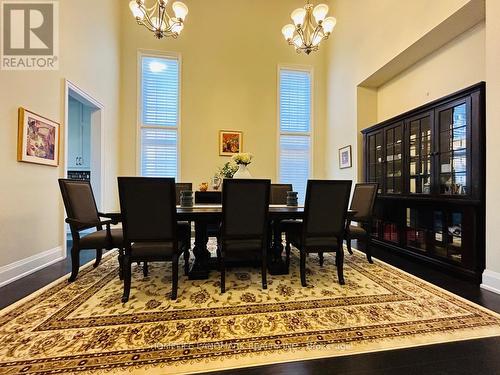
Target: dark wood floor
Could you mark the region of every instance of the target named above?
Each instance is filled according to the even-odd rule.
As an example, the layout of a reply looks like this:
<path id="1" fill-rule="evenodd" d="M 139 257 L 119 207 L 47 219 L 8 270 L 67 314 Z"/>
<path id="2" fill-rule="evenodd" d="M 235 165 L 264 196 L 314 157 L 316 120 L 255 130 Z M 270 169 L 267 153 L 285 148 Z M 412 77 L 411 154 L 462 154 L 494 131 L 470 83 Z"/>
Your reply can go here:
<path id="1" fill-rule="evenodd" d="M 425 346 L 414 348 L 388 351 L 307 361 L 302 361 L 218 372 L 216 374 L 258 375 L 305 374 L 382 374 L 386 375 L 435 374 L 500 374 L 500 337 Z M 488 291 L 483 290 L 471 283 L 445 274 L 438 270 L 379 248 L 373 248 L 374 256 L 421 278 L 492 310 L 500 312 L 500 296 Z M 7 306 L 35 291 L 69 272 L 70 268 L 69 258 L 1 288 L 0 289 L 0 308 Z M 84 264 L 94 258 L 94 251 L 82 252 L 80 263 Z"/>

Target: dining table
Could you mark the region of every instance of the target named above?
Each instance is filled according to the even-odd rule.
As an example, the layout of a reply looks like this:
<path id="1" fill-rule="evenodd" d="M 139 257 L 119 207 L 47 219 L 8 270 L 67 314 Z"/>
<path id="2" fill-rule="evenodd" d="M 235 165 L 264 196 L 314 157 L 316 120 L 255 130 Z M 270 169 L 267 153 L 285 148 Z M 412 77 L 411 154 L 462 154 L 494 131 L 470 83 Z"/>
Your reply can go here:
<path id="1" fill-rule="evenodd" d="M 201 280 L 208 279 L 210 271 L 217 269 L 217 260 L 208 249 L 209 238 L 207 229 L 209 225 L 213 225 L 222 221 L 222 204 L 196 204 L 190 207 L 178 206 L 176 209 L 178 221 L 185 221 L 194 223 L 195 234 L 193 252 L 195 258 L 190 269 L 188 276 L 190 280 Z M 284 248 L 282 242 L 282 234 L 279 228 L 279 223 L 283 220 L 299 220 L 303 218 L 304 214 L 304 206 L 269 205 L 268 219 L 271 224 L 271 241 L 269 241 L 268 271 L 272 275 L 282 275 L 288 273 L 288 268 L 282 254 Z M 346 219 L 346 227 L 357 211 L 348 209 Z M 120 221 L 120 213 L 113 213 L 111 215 L 115 221 Z"/>

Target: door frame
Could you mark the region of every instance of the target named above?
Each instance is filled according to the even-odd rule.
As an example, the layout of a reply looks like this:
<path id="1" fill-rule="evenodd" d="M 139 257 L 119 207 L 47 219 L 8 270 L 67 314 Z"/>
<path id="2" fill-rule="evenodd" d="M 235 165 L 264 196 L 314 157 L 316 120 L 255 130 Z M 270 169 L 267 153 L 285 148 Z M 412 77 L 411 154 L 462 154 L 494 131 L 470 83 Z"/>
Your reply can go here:
<path id="1" fill-rule="evenodd" d="M 99 184 L 100 182 L 99 192 L 96 198 L 98 204 L 98 208 L 102 210 L 105 206 L 104 199 L 104 193 L 106 184 L 105 177 L 105 148 L 104 114 L 104 105 L 99 101 L 68 79 L 64 79 L 64 141 L 63 160 L 62 164 L 63 168 L 63 177 L 67 179 L 68 137 L 68 123 L 69 109 L 68 107 L 69 97 L 72 96 L 95 109 L 92 113 L 91 118 L 91 143 L 93 144 L 97 138 L 100 142 L 100 147 L 90 153 L 93 156 L 96 151 L 100 162 L 96 166 L 94 163 L 95 158 L 92 157 L 91 168 L 95 166 L 99 168 Z M 67 252 L 67 227 L 65 221 L 65 212 L 63 209 L 63 217 L 62 221 L 63 233 L 63 253 L 65 259 Z"/>

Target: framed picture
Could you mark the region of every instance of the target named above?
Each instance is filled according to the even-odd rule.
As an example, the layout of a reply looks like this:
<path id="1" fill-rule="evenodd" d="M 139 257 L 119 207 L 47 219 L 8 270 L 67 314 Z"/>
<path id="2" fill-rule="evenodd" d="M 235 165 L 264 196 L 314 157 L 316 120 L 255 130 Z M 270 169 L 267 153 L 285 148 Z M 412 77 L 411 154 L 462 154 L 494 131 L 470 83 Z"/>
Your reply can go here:
<path id="1" fill-rule="evenodd" d="M 231 156 L 237 153 L 241 153 L 243 149 L 243 133 L 238 131 L 231 131 L 221 130 L 219 133 L 219 156 Z"/>
<path id="2" fill-rule="evenodd" d="M 23 108 L 19 108 L 18 117 L 18 161 L 54 166 L 58 166 L 59 162 L 59 148 L 60 124 L 27 110 Z"/>
<path id="3" fill-rule="evenodd" d="M 339 165 L 340 169 L 352 168 L 352 154 L 351 145 L 347 146 L 339 149 Z"/>

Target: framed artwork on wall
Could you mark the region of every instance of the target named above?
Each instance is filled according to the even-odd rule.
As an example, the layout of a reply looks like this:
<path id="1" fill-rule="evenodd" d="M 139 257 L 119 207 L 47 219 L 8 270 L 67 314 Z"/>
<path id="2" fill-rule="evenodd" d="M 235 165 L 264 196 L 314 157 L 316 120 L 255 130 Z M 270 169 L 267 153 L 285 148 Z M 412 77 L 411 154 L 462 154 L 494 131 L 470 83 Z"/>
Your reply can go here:
<path id="1" fill-rule="evenodd" d="M 18 161 L 40 164 L 57 167 L 59 163 L 60 124 L 32 112 L 21 107 L 18 111 L 18 153 L 17 157 Z"/>
<path id="2" fill-rule="evenodd" d="M 352 152 L 351 145 L 350 145 L 339 149 L 339 165 L 340 169 L 344 169 L 353 167 L 352 166 Z"/>
<path id="3" fill-rule="evenodd" d="M 231 156 L 235 154 L 243 152 L 243 133 L 239 131 L 234 131 L 221 130 L 219 133 L 219 156 Z"/>

